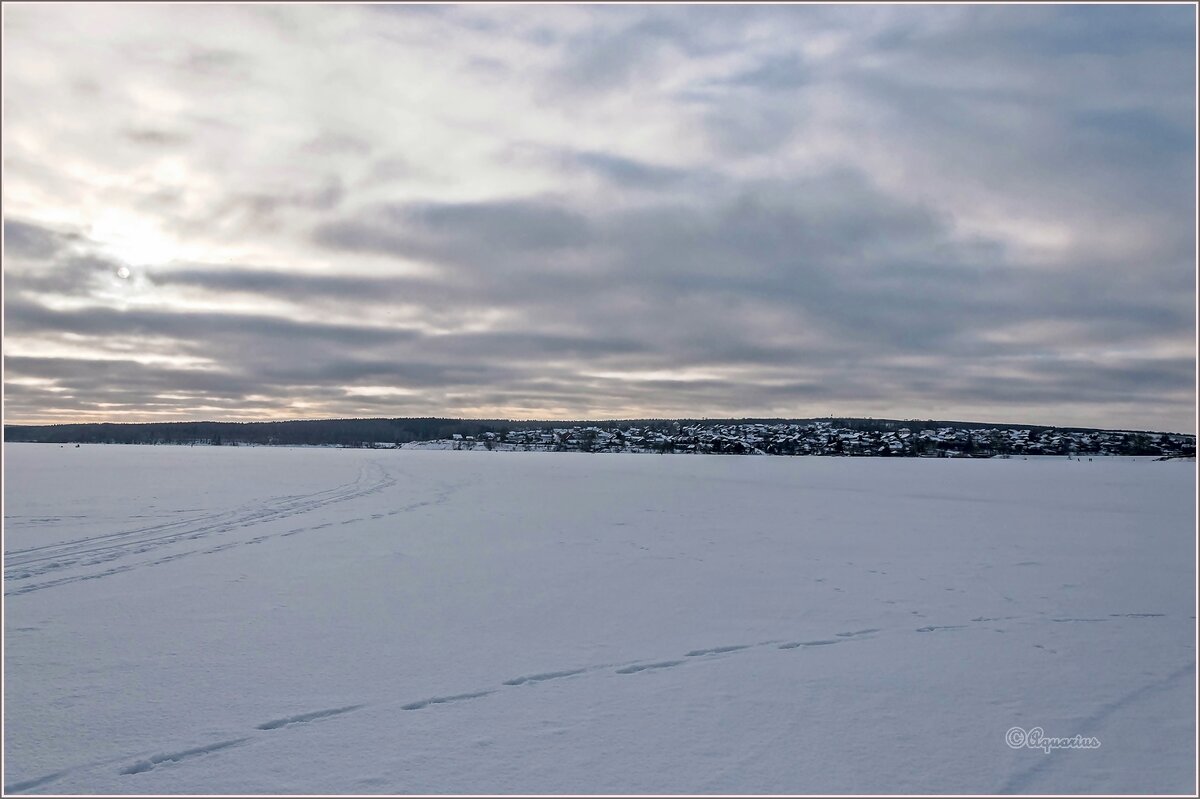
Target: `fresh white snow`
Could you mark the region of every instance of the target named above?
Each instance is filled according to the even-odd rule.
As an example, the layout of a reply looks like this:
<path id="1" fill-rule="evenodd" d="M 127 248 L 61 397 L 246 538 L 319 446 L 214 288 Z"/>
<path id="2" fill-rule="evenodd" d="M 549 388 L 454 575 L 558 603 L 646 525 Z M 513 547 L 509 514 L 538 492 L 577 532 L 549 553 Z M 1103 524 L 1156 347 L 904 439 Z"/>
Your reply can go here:
<path id="1" fill-rule="evenodd" d="M 1195 464 L 1137 459 L 919 460 L 272 448 L 5 445 L 4 785 L 9 793 L 469 793 L 1180 792 L 1195 791 Z M 1004 738 L 1011 727 L 1099 739 L 1095 749 L 1012 749 Z"/>

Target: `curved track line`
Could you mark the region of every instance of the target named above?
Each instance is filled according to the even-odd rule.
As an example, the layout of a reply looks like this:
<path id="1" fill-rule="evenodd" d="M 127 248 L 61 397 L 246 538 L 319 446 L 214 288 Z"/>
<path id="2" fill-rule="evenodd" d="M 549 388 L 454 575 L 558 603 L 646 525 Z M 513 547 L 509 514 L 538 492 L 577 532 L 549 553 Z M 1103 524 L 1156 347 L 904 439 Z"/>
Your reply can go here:
<path id="1" fill-rule="evenodd" d="M 310 494 L 278 498 L 262 504 L 191 519 L 185 522 L 175 522 L 96 536 L 65 543 L 25 549 L 5 554 L 5 584 L 18 583 L 59 570 L 98 565 L 184 541 L 199 539 L 311 512 L 323 507 L 373 494 L 395 484 L 397 479 L 376 461 L 363 465 L 354 481 Z M 139 563 L 114 567 L 101 572 L 81 575 L 77 574 L 38 583 L 21 585 L 5 592 L 8 597 L 87 579 L 96 579 L 150 564 Z M 178 553 L 151 563 L 168 562 L 191 553 Z"/>

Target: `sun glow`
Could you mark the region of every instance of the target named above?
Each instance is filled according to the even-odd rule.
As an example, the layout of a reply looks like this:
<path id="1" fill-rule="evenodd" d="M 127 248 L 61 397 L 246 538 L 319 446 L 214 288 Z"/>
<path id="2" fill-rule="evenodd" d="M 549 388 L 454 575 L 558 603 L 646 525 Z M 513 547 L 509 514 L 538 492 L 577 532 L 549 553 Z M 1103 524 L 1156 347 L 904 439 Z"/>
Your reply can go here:
<path id="1" fill-rule="evenodd" d="M 175 259 L 179 252 L 179 243 L 162 233 L 155 224 L 131 214 L 113 211 L 102 214 L 91 227 L 90 236 L 101 245 L 105 253 L 119 261 L 127 276 L 130 267 L 161 265 Z"/>

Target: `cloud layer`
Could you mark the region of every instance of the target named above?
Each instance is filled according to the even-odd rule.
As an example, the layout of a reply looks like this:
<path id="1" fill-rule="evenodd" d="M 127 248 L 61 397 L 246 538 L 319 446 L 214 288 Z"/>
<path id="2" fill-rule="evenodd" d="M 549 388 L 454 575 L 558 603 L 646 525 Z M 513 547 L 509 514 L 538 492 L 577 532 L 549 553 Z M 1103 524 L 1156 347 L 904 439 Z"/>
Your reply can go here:
<path id="1" fill-rule="evenodd" d="M 55 6 L 5 8 L 5 416 L 10 423 L 436 415 L 526 418 L 873 415 L 1195 431 L 1195 9 L 1189 6 L 548 6 Z"/>

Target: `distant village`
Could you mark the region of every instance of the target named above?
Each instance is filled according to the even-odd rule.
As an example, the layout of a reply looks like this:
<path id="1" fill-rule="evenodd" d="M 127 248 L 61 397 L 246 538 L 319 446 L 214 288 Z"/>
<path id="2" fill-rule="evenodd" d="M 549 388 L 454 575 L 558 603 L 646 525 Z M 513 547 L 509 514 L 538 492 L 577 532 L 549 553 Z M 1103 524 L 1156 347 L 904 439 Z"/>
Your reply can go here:
<path id="1" fill-rule="evenodd" d="M 1176 458 L 1195 456 L 1195 437 L 1181 434 L 1043 429 L 928 427 L 913 426 L 894 429 L 857 429 L 819 421 L 806 424 L 785 423 L 707 424 L 667 423 L 660 427 L 646 426 L 614 427 L 582 426 L 518 429 L 474 435 L 453 434 L 449 439 L 413 442 L 395 446 L 411 449 L 614 452 L 639 453 L 729 454 L 985 458 L 1038 455 L 1077 456 L 1136 455 Z"/>
<path id="2" fill-rule="evenodd" d="M 410 449 L 707 454 L 933 457 L 978 458 L 1047 455 L 1073 457 L 1116 456 L 1195 457 L 1195 436 L 1185 434 L 958 422 L 851 418 L 557 421 L 468 420 L 432 418 L 397 418 L 255 422 L 210 422 L 4 426 L 5 440 L 65 444 L 84 443 L 255 446 L 317 446 L 384 449 Z"/>

